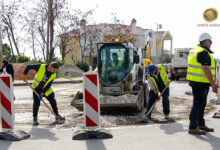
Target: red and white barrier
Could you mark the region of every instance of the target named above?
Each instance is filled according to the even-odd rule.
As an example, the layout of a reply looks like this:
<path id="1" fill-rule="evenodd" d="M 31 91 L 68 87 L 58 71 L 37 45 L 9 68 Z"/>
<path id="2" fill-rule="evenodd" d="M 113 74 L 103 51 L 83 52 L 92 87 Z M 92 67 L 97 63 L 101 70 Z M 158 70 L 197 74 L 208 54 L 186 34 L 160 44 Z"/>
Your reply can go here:
<path id="1" fill-rule="evenodd" d="M 92 128 L 99 127 L 100 119 L 100 108 L 99 91 L 99 80 L 97 72 L 94 72 L 90 70 L 89 72 L 84 73 L 83 77 L 84 79 L 84 89 L 83 93 L 84 101 L 84 114 L 85 126 L 88 127 Z"/>
<path id="2" fill-rule="evenodd" d="M 4 74 L 0 74 L 0 129 L 5 130 L 13 130 L 14 128 L 14 119 L 14 102 L 13 87 L 11 75 L 10 75 L 5 72 L 2 73 Z"/>

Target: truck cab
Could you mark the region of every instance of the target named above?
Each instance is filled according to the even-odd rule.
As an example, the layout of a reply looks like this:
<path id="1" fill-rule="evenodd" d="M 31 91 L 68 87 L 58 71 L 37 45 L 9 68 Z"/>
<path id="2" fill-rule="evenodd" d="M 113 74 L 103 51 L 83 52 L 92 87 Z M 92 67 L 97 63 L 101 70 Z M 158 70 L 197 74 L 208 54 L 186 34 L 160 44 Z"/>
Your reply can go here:
<path id="1" fill-rule="evenodd" d="M 187 74 L 188 60 L 187 56 L 188 58 L 189 51 L 193 48 L 177 48 L 175 51 L 175 55 L 171 62 L 172 63 L 172 67 L 173 71 L 172 72 L 175 80 L 178 80 L 185 79 Z"/>

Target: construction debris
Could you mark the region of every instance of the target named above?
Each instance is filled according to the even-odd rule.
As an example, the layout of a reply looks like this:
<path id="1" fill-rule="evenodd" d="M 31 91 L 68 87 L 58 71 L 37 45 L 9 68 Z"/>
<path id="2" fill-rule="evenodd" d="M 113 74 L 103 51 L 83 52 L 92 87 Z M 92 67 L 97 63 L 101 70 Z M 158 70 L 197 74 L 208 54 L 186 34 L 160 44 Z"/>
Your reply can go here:
<path id="1" fill-rule="evenodd" d="M 83 71 L 76 66 L 77 65 L 69 64 L 65 64 L 61 66 L 59 70 L 59 75 L 63 77 L 82 77 L 84 72 L 85 71 Z"/>

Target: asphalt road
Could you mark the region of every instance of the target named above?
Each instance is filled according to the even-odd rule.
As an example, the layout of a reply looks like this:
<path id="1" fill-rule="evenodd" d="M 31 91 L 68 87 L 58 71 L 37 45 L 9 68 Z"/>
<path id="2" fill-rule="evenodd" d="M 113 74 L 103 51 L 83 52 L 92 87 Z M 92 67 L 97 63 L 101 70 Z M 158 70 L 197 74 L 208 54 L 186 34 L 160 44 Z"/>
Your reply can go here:
<path id="1" fill-rule="evenodd" d="M 27 127 L 21 126 L 17 126 L 17 128 L 22 129 L 27 132 L 31 134 L 31 138 L 22 141 L 16 142 L 4 141 L 0 141 L 0 150 L 63 150 L 61 149 L 70 150 L 118 150 L 122 149 L 129 150 L 219 150 L 220 144 L 220 120 L 209 119 L 211 120 L 206 123 L 215 128 L 215 133 L 208 133 L 202 136 L 198 135 L 191 135 L 187 133 L 188 125 L 186 122 L 181 122 L 170 124 L 156 125 L 134 126 L 130 126 L 119 128 L 109 128 L 109 129 L 113 135 L 113 139 L 97 140 L 86 140 L 78 141 L 72 140 L 72 135 L 74 131 L 70 129 L 66 130 L 63 129 L 59 130 L 52 128 L 43 128 L 45 127 L 37 128 Z"/>
<path id="2" fill-rule="evenodd" d="M 33 127 L 29 124 L 16 124 L 15 130 L 22 130 L 27 132 L 31 134 L 31 138 L 22 141 L 16 142 L 4 141 L 0 140 L 0 150 L 61 150 L 61 149 L 70 150 L 74 149 L 79 150 L 116 150 L 120 149 L 131 150 L 186 150 L 190 149 L 195 150 L 220 150 L 220 119 L 215 119 L 211 118 L 211 113 L 207 116 L 206 114 L 207 125 L 215 128 L 215 133 L 207 133 L 206 135 L 200 136 L 190 135 L 187 133 L 188 129 L 188 120 L 182 121 L 178 121 L 177 123 L 167 124 L 139 125 L 115 127 L 116 128 L 107 128 L 113 135 L 113 139 L 97 140 L 91 140 L 73 141 L 72 136 L 75 130 L 70 128 L 66 129 L 59 129 L 42 125 L 38 127 Z M 59 104 L 59 101 L 68 101 L 71 94 L 75 92 L 83 86 L 80 84 L 64 84 L 65 86 L 58 85 L 53 85 L 53 87 L 58 96 L 57 98 Z M 20 103 L 26 105 L 29 103 L 32 103 L 32 93 L 30 89 L 26 86 L 22 87 L 14 87 L 16 99 L 15 103 Z M 185 83 L 177 83 L 173 82 L 171 88 L 171 96 L 184 97 L 192 99 L 192 96 L 187 96 L 183 93 L 191 88 Z M 208 99 L 216 98 L 214 93 L 210 92 Z"/>

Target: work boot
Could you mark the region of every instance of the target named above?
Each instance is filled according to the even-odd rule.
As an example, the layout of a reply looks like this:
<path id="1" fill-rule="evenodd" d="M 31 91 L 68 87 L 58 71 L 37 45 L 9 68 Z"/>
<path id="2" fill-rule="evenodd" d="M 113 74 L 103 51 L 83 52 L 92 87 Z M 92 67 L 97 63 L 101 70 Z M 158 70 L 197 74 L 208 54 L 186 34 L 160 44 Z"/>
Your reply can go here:
<path id="1" fill-rule="evenodd" d="M 210 128 L 205 125 L 203 126 L 199 126 L 197 127 L 201 130 L 203 130 L 207 132 L 214 132 L 214 129 L 212 128 Z"/>
<path id="2" fill-rule="evenodd" d="M 190 134 L 205 135 L 207 133 L 203 130 L 201 130 L 197 128 L 195 129 L 189 129 L 188 132 Z"/>
<path id="3" fill-rule="evenodd" d="M 34 118 L 33 121 L 33 125 L 39 125 L 38 119 L 36 118 Z"/>
<path id="4" fill-rule="evenodd" d="M 151 116 L 147 116 L 146 119 L 146 120 L 150 121 L 148 120 L 152 120 Z"/>
<path id="5" fill-rule="evenodd" d="M 55 119 L 56 119 L 57 122 L 58 120 L 61 121 L 65 121 L 65 117 L 63 117 L 59 115 L 57 115 Z"/>
<path id="6" fill-rule="evenodd" d="M 170 120 L 171 118 L 170 119 L 169 114 L 165 114 L 164 117 L 166 120 Z"/>

